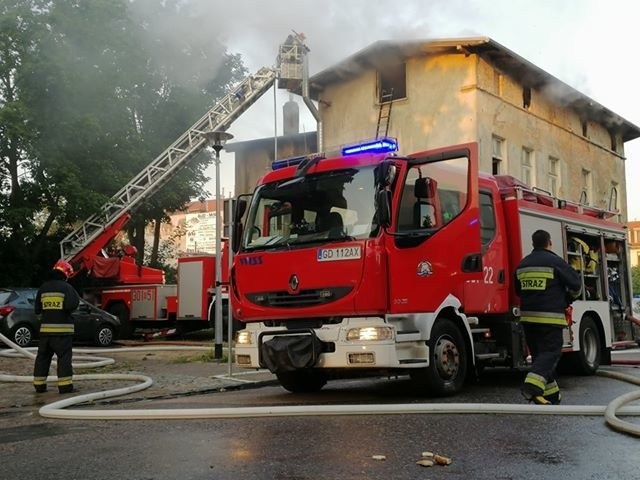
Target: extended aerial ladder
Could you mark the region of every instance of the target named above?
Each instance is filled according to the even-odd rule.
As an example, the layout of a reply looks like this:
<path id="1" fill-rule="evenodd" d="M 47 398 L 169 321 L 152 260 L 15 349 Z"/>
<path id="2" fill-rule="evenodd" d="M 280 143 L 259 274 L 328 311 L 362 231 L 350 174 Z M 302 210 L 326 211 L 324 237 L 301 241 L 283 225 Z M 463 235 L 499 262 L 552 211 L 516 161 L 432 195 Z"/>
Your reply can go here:
<path id="1" fill-rule="evenodd" d="M 93 260 L 108 243 L 126 224 L 135 206 L 158 190 L 169 181 L 186 162 L 208 145 L 207 134 L 214 131 L 225 131 L 245 111 L 253 104 L 279 79 L 279 87 L 291 90 L 299 89 L 303 71 L 299 66 L 308 52 L 300 37 L 290 35 L 286 42 L 281 45 L 276 68 L 263 67 L 254 74 L 247 77 L 130 181 L 115 194 L 101 208 L 99 212 L 89 217 L 77 228 L 60 242 L 61 257 L 73 264 L 76 269 L 90 268 Z"/>
<path id="2" fill-rule="evenodd" d="M 380 105 L 375 139 L 383 138 L 387 138 L 388 134 L 393 103 L 393 89 L 391 89 L 390 92 L 383 92 L 380 99 Z"/>

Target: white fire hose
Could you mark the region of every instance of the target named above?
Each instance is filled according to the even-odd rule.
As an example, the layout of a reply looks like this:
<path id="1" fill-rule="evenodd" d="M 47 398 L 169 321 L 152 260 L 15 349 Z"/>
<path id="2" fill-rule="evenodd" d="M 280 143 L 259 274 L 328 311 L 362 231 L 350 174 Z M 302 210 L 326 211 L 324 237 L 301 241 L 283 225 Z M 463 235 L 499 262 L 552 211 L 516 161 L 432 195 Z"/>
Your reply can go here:
<path id="1" fill-rule="evenodd" d="M 312 405 L 175 409 L 150 409 L 104 410 L 98 409 L 64 410 L 68 407 L 84 403 L 128 394 L 143 390 L 152 385 L 153 380 L 145 375 L 125 374 L 74 374 L 74 380 L 120 380 L 141 382 L 132 386 L 74 396 L 48 404 L 40 408 L 39 414 L 46 418 L 109 420 L 191 419 L 277 417 L 288 416 L 411 414 L 502 414 L 604 416 L 607 424 L 613 429 L 640 437 L 640 426 L 620 419 L 618 415 L 640 415 L 640 405 L 630 406 L 626 404 L 640 399 L 640 390 L 630 392 L 615 399 L 606 406 L 584 405 L 545 406 L 525 404 L 443 403 L 426 404 L 352 405 Z M 90 350 L 81 350 L 85 352 L 111 352 L 177 350 L 210 350 L 210 347 L 184 346 L 150 346 L 142 347 Z M 22 356 L 34 359 L 35 354 L 16 345 L 0 333 L 0 339 L 12 349 L 0 351 L 1 356 Z M 113 363 L 113 359 L 79 356 L 74 355 L 74 359 L 93 361 L 89 363 L 74 364 L 74 368 L 92 368 Z M 640 385 L 639 377 L 609 370 L 600 370 L 599 375 Z M 33 377 L 0 374 L 0 382 L 32 382 Z M 47 381 L 56 381 L 57 377 L 49 376 Z"/>

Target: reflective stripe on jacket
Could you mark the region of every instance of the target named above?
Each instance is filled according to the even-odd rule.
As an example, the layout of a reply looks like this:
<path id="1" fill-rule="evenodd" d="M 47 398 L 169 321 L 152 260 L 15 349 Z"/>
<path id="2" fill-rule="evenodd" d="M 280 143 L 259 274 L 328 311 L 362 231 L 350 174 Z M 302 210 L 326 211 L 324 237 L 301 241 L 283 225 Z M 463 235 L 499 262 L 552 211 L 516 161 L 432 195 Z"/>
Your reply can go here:
<path id="1" fill-rule="evenodd" d="M 40 335 L 74 335 L 74 326 L 71 314 L 79 305 L 79 296 L 73 287 L 65 281 L 55 279 L 46 281 L 37 292 L 34 305 L 35 313 L 41 315 Z"/>
<path id="2" fill-rule="evenodd" d="M 562 314 L 554 312 L 530 311 L 521 311 L 520 322 L 535 323 L 551 325 L 558 325 L 563 327 L 567 326 L 567 322 L 564 313 Z"/>
<path id="3" fill-rule="evenodd" d="M 42 323 L 40 327 L 40 333 L 51 334 L 56 334 L 60 335 L 65 334 L 73 334 L 75 330 L 74 329 L 74 323 Z"/>
<path id="4" fill-rule="evenodd" d="M 578 296 L 581 289 L 581 280 L 579 275 L 568 263 L 551 251 L 546 249 L 534 249 L 530 254 L 524 257 L 516 269 L 514 277 L 516 293 L 521 297 L 521 322 L 538 323 L 551 325 L 566 326 L 565 309 L 570 303 L 570 299 Z"/>

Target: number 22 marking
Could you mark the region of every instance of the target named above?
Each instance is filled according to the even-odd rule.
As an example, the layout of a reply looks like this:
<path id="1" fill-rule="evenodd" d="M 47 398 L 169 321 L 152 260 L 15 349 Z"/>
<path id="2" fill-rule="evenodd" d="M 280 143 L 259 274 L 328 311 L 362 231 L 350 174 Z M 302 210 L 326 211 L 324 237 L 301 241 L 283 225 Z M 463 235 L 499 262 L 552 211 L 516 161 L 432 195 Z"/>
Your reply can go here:
<path id="1" fill-rule="evenodd" d="M 493 284 L 493 278 L 494 274 L 493 267 L 483 267 L 484 281 L 484 283 L 489 284 Z"/>

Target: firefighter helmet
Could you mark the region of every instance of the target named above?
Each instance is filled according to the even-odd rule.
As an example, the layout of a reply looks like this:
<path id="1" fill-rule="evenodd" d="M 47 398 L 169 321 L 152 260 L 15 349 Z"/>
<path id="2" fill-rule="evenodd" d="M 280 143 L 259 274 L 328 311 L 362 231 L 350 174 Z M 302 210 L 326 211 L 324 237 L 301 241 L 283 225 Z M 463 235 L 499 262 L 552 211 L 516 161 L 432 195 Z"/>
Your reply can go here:
<path id="1" fill-rule="evenodd" d="M 53 270 L 57 270 L 62 272 L 68 280 L 70 278 L 74 275 L 74 270 L 71 264 L 68 262 L 64 260 L 60 259 L 56 263 L 53 268 Z"/>

